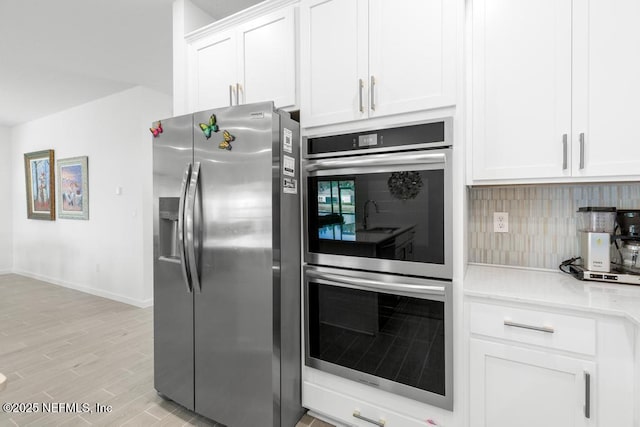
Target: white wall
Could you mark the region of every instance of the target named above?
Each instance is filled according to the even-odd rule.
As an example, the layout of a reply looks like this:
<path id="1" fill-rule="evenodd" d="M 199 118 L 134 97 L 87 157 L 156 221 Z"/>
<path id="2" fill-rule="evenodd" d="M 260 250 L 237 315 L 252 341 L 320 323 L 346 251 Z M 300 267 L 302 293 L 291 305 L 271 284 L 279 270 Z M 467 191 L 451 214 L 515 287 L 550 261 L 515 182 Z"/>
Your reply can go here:
<path id="1" fill-rule="evenodd" d="M 10 129 L 0 126 L 0 199 L 2 202 L 0 204 L 0 274 L 9 273 L 12 267 L 12 232 L 11 234 L 12 208 L 13 204 L 11 203 L 12 185 L 11 162 L 12 164 L 10 133 Z"/>
<path id="2" fill-rule="evenodd" d="M 149 128 L 152 121 L 171 116 L 171 97 L 142 87 L 136 87 L 108 97 L 12 128 L 12 140 L 13 272 L 18 273 L 136 305 L 147 306 L 152 304 L 152 138 Z M 88 155 L 89 183 L 89 221 L 57 218 L 53 221 L 27 220 L 23 163 L 23 153 L 54 148 L 56 159 Z M 121 195 L 116 194 L 116 188 L 121 188 Z"/>

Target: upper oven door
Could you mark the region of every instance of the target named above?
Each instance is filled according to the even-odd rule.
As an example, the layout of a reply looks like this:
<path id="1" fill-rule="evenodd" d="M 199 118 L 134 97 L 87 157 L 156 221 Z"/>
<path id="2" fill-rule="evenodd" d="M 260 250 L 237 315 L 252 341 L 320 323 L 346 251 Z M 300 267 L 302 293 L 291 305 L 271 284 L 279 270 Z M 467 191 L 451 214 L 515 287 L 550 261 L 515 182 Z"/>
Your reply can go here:
<path id="1" fill-rule="evenodd" d="M 378 154 L 306 161 L 304 168 L 306 187 L 304 204 L 305 238 L 305 259 L 307 263 L 448 279 L 452 279 L 451 218 L 452 189 L 451 176 L 451 149 Z"/>

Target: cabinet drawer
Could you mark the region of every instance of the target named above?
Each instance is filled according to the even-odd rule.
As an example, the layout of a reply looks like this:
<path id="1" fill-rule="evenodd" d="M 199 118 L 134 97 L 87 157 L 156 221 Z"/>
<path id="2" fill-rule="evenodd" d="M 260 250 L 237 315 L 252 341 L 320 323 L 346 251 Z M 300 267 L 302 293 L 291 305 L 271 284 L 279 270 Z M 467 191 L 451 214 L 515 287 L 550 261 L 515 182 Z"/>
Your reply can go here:
<path id="1" fill-rule="evenodd" d="M 423 427 L 427 425 L 437 426 L 433 420 L 430 421 L 435 424 L 429 424 L 429 421 L 422 421 L 402 415 L 348 396 L 305 381 L 303 384 L 303 406 L 311 410 L 327 416 L 350 426 L 361 427 L 374 427 L 376 422 L 381 423 L 386 427 Z M 371 420 L 371 423 L 355 416 L 356 411 L 360 416 Z M 429 418 L 425 416 L 425 420 Z"/>
<path id="2" fill-rule="evenodd" d="M 483 335 L 562 350 L 570 351 L 590 355 L 595 355 L 595 334 L 596 327 L 594 319 L 590 319 L 541 311 L 490 305 L 478 303 L 469 303 L 470 321 L 470 333 Z"/>

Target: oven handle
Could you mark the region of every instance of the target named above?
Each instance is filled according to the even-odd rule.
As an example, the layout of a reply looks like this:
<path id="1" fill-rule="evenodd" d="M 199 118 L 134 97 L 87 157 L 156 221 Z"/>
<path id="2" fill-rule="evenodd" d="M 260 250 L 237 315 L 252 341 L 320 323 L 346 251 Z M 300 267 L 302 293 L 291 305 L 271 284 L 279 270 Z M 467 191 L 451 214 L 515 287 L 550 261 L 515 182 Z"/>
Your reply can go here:
<path id="1" fill-rule="evenodd" d="M 359 287 L 373 288 L 384 291 L 400 291 L 408 293 L 421 294 L 428 294 L 440 296 L 445 296 L 445 286 L 432 286 L 411 284 L 395 283 L 387 283 L 375 280 L 359 278 L 355 278 L 334 274 L 322 273 L 311 270 L 307 270 L 306 275 L 311 278 L 322 279 L 338 284 L 342 284 Z"/>
<path id="2" fill-rule="evenodd" d="M 444 164 L 446 161 L 446 153 L 422 153 L 410 152 L 408 153 L 387 153 L 358 157 L 320 160 L 307 163 L 306 170 L 310 172 L 318 170 L 335 169 L 349 167 L 371 167 L 403 165 L 408 164 Z"/>

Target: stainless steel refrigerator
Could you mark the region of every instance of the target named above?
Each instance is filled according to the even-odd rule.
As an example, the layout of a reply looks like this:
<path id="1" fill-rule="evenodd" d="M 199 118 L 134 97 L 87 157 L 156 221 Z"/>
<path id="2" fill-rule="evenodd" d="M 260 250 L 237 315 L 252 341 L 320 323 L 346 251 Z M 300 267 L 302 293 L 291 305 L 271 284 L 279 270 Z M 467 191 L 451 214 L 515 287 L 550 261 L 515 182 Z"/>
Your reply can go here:
<path id="1" fill-rule="evenodd" d="M 162 120 L 153 124 L 154 251 L 154 362 L 155 388 L 159 393 L 191 410 L 230 427 L 294 426 L 302 414 L 300 398 L 300 266 L 299 125 L 285 112 L 276 110 L 271 102 L 218 109 Z"/>

